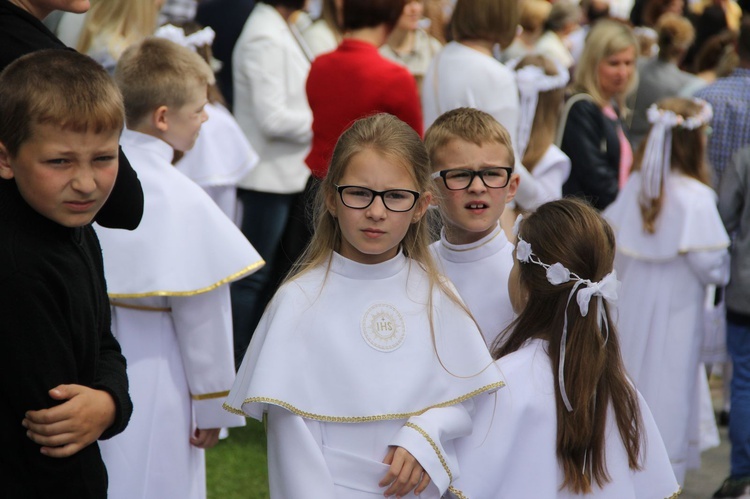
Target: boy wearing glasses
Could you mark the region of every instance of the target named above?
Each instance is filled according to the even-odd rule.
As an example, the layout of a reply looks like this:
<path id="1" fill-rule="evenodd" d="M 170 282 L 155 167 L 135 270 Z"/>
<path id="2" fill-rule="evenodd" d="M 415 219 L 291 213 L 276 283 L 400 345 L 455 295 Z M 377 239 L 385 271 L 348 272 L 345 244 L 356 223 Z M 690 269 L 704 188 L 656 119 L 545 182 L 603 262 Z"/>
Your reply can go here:
<path id="1" fill-rule="evenodd" d="M 513 172 L 514 156 L 509 132 L 487 113 L 472 108 L 459 108 L 445 113 L 434 122 L 425 134 L 425 142 L 433 168 L 433 178 L 437 187 L 435 197 L 443 223 L 440 240 L 433 244 L 431 248 L 445 275 L 451 279 L 476 320 L 489 347 L 514 318 L 506 284 L 511 268 L 513 247 L 500 227 L 499 220 L 506 204 L 514 198 L 519 184 L 519 176 Z"/>

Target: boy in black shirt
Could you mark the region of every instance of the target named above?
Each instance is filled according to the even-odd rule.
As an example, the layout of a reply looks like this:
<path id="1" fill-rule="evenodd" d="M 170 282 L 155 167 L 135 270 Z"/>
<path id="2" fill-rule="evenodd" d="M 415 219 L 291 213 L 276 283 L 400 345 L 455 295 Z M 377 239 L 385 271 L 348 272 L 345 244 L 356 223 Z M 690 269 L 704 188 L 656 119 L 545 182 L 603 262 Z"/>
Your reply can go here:
<path id="1" fill-rule="evenodd" d="M 118 172 L 118 143 L 124 120 L 123 101 L 116 86 L 103 69 L 87 57 L 71 51 L 47 50 L 27 55 L 7 67 L 0 75 L 0 286 L 0 411 L 0 467 L 3 471 L 3 492 L 9 497 L 54 497 L 105 498 L 108 478 L 95 440 L 110 437 L 124 430 L 131 413 L 124 357 L 110 330 L 110 314 L 100 248 L 90 223 L 109 195 Z"/>

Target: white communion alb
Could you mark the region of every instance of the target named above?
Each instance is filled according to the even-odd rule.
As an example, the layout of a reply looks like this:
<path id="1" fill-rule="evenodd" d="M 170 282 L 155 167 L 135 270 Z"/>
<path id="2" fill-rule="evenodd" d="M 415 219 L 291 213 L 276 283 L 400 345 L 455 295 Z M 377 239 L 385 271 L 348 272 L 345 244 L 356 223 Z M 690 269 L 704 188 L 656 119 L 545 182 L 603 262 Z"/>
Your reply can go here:
<path id="1" fill-rule="evenodd" d="M 625 365 L 636 386 L 648 403 L 660 430 L 678 481 L 683 482 L 689 462 L 695 459 L 689 452 L 689 442 L 697 424 L 691 417 L 699 414 L 699 388 L 696 375 L 703 335 L 703 308 L 705 287 L 710 284 L 722 285 L 728 281 L 729 241 L 716 207 L 716 196 L 712 189 L 698 181 L 673 171 L 662 179 L 664 186 L 663 204 L 652 235 L 644 230 L 639 203 L 642 181 L 640 172 L 633 172 L 614 203 L 603 213 L 615 230 L 617 241 L 616 269 L 622 280 L 621 299 L 618 305 L 617 323 Z"/>
<path id="2" fill-rule="evenodd" d="M 196 428 L 207 429 L 244 425 L 243 420 L 222 410 L 222 403 L 234 379 L 231 310 L 227 283 L 260 268 L 264 262 L 244 237 L 201 188 L 171 166 L 172 150 L 164 141 L 125 129 L 121 138 L 122 147 L 138 175 L 144 190 L 144 215 L 139 227 L 134 232 L 95 227 L 103 250 L 105 273 L 112 305 L 112 327 L 126 357 L 131 396 L 135 408 L 129 425 L 123 433 L 99 444 L 109 475 L 109 497 L 115 499 L 176 497 L 194 499 L 205 498 L 204 452 L 188 443 Z"/>
<path id="3" fill-rule="evenodd" d="M 381 497 L 385 489 L 377 485 L 389 468 L 382 462 L 390 446 L 401 446 L 411 453 L 431 477 L 431 484 L 419 497 L 436 499 L 442 496 L 460 474 L 454 451 L 454 440 L 472 432 L 473 397 L 503 387 L 502 377 L 492 362 L 481 335 L 469 314 L 436 287 L 430 291 L 429 280 L 421 265 L 401 254 L 381 264 L 364 265 L 332 252 L 330 264 L 315 268 L 284 284 L 269 305 L 255 333 L 225 406 L 230 411 L 260 419 L 268 414 L 269 481 L 272 498 L 349 499 Z"/>
<path id="4" fill-rule="evenodd" d="M 556 394 L 558 390 L 554 379 L 552 365 L 547 351 L 548 343 L 540 339 L 532 339 L 518 350 L 495 361 L 507 382 L 506 387 L 496 393 L 477 397 L 474 430 L 471 435 L 455 442 L 462 473 L 454 486 L 471 499 L 497 499 L 514 498 L 565 499 L 580 498 L 603 499 L 664 499 L 676 497 L 679 489 L 658 432 L 644 399 L 639 396 L 640 411 L 643 423 L 642 469 L 638 471 L 630 470 L 626 451 L 622 442 L 611 405 L 607 413 L 604 446 L 607 471 L 611 479 L 603 488 L 594 487 L 591 494 L 575 494 L 561 487 L 564 475 L 556 454 L 557 430 Z"/>
<path id="5" fill-rule="evenodd" d="M 499 223 L 492 232 L 478 241 L 464 245 L 455 245 L 447 242 L 444 229 L 439 240 L 431 245 L 431 249 L 441 270 L 453 283 L 476 320 L 488 346 L 492 345 L 496 337 L 502 333 L 515 317 L 508 292 L 508 278 L 513 265 L 513 245 L 508 240 Z"/>

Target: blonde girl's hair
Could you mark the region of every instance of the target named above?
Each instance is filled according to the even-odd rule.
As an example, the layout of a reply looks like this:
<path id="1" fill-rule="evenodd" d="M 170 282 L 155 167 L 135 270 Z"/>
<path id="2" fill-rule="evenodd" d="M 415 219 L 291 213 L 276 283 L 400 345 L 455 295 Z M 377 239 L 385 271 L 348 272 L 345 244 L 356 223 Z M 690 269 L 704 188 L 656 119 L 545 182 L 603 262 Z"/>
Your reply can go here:
<path id="1" fill-rule="evenodd" d="M 710 186 L 710 174 L 706 159 L 706 142 L 704 136 L 706 125 L 692 130 L 677 126 L 672 128 L 671 169 Z M 664 198 L 664 184 L 662 181 L 660 195 L 654 200 L 643 199 L 639 200 L 644 230 L 649 233 L 654 233 L 656 229 L 656 223 L 662 209 Z M 657 104 L 658 108 L 667 111 L 671 111 L 684 118 L 688 118 L 698 115 L 704 107 L 691 99 L 672 97 L 661 100 Z M 633 170 L 639 172 L 642 168 L 643 159 L 648 138 L 641 143 L 634 156 Z"/>
<path id="2" fill-rule="evenodd" d="M 595 23 L 587 37 L 581 57 L 575 71 L 574 80 L 574 89 L 591 95 L 599 107 L 605 107 L 608 103 L 599 90 L 598 67 L 603 60 L 633 46 L 637 59 L 639 48 L 639 43 L 631 28 L 624 24 L 610 20 L 602 20 Z M 637 72 L 634 69 L 627 90 L 620 96 L 615 96 L 622 109 L 625 95 L 629 94 L 638 84 Z"/>
<path id="3" fill-rule="evenodd" d="M 533 120 L 530 137 L 524 154 L 521 163 L 531 172 L 550 147 L 554 143 L 560 118 L 565 92 L 565 87 L 546 91 L 539 92 L 536 110 Z M 546 75 L 553 76 L 558 74 L 557 66 L 549 59 L 541 55 L 534 54 L 526 56 L 520 60 L 515 69 L 518 70 L 527 66 L 536 66 L 542 68 Z"/>
<path id="4" fill-rule="evenodd" d="M 157 25 L 158 9 L 154 0 L 91 0 L 91 7 L 86 15 L 81 33 L 76 48 L 81 53 L 87 53 L 93 48 L 94 40 L 102 34 L 108 38 L 107 50 L 114 60 L 118 60 L 123 51 L 132 44 L 140 41 L 153 33 Z"/>
<path id="5" fill-rule="evenodd" d="M 425 148 L 418 134 L 408 125 L 390 114 L 381 113 L 355 121 L 340 137 L 334 149 L 327 175 L 319 185 L 313 210 L 314 232 L 308 247 L 294 266 L 289 278 L 295 277 L 311 269 L 324 264 L 330 259 L 333 251 L 339 251 L 342 237 L 337 220 L 329 211 L 328 206 L 337 199 L 336 186 L 344 175 L 348 165 L 355 155 L 367 150 L 371 150 L 404 167 L 409 173 L 420 193 L 432 191 L 430 162 Z M 411 224 L 401 244 L 403 253 L 423 266 L 430 275 L 438 275 L 428 247 L 431 241 L 427 225 L 423 217 L 418 221 Z M 426 201 L 422 195 L 417 203 Z"/>
<path id="6" fill-rule="evenodd" d="M 515 36 L 519 13 L 519 0 L 457 0 L 451 19 L 451 27 L 454 40 L 459 42 L 467 40 L 485 40 L 500 44 L 501 48 L 507 48 L 512 42 Z"/>
<path id="7" fill-rule="evenodd" d="M 562 487 L 576 494 L 591 493 L 594 486 L 602 487 L 611 480 L 607 467 L 605 449 L 605 433 L 607 414 L 610 403 L 631 471 L 640 469 L 643 443 L 642 424 L 636 390 L 628 379 L 621 356 L 618 336 L 606 301 L 592 300 L 587 316 L 582 316 L 575 298 L 569 300 L 575 280 L 555 286 L 548 281 L 545 268 L 540 265 L 518 262 L 520 284 L 527 297 L 525 308 L 500 338 L 508 337 L 504 344 L 496 340 L 492 347 L 493 357 L 497 359 L 516 351 L 532 338 L 548 340 L 548 349 L 555 386 L 559 385 L 560 348 L 565 316 L 569 319 L 563 378 L 573 411 L 567 411 L 560 390 L 555 390 L 557 425 L 556 453 L 564 475 Z M 593 208 L 584 202 L 570 198 L 546 203 L 522 221 L 519 227 L 519 237 L 530 244 L 533 252 L 539 260 L 550 265 L 558 262 L 583 279 L 597 282 L 612 271 L 615 253 L 615 236 L 610 226 Z M 598 306 L 605 306 L 608 334 L 598 323 Z"/>
<path id="8" fill-rule="evenodd" d="M 520 3 L 519 24 L 523 30 L 530 33 L 541 32 L 549 16 L 552 6 L 547 0 L 525 0 Z"/>

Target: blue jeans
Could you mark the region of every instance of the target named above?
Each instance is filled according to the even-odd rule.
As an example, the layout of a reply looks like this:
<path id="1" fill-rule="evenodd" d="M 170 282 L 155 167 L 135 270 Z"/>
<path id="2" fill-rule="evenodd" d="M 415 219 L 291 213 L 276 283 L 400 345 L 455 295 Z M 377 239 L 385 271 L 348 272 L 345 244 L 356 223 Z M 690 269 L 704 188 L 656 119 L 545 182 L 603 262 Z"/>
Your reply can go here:
<path id="1" fill-rule="evenodd" d="M 731 478 L 736 479 L 750 477 L 750 325 L 734 323 L 727 319 L 727 348 L 733 364 L 733 375 L 731 383 L 731 413 L 729 425 L 729 434 L 731 445 Z"/>
<path id="2" fill-rule="evenodd" d="M 296 194 L 280 194 L 238 189 L 238 198 L 243 207 L 243 217 L 241 227 L 243 233 L 266 262 L 265 266 L 249 276 L 231 284 L 231 293 L 234 339 L 235 367 L 239 368 L 253 333 L 271 296 L 271 291 L 277 284 L 272 281 L 274 262 L 289 215 Z"/>

